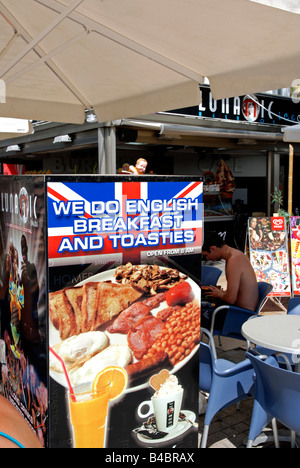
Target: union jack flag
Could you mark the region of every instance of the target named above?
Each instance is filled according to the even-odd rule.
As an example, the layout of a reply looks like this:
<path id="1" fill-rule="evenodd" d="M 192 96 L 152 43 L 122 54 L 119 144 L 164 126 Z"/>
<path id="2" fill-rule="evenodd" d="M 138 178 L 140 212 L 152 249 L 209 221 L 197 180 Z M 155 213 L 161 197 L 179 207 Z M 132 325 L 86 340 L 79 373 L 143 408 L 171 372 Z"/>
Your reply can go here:
<path id="1" fill-rule="evenodd" d="M 91 177 L 91 181 L 49 181 L 47 185 L 48 207 L 48 254 L 51 266 L 79 264 L 115 262 L 121 264 L 130 261 L 134 263 L 143 263 L 152 256 L 168 254 L 168 252 L 178 253 L 201 253 L 203 218 L 203 182 L 186 178 L 166 180 L 162 178 L 151 181 L 115 181 L 100 181 Z M 85 233 L 82 226 L 86 226 Z"/>

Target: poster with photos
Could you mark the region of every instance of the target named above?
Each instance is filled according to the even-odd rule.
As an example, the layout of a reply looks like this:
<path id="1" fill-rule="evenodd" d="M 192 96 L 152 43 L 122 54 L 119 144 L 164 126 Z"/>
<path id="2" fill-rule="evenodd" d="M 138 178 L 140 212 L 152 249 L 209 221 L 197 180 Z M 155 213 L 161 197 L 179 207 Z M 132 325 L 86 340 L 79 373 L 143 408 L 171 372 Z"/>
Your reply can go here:
<path id="1" fill-rule="evenodd" d="M 286 222 L 284 217 L 251 217 L 248 221 L 248 232 L 250 260 L 255 272 L 258 282 L 266 282 L 272 284 L 273 289 L 269 295 L 276 297 L 283 297 L 291 295 L 291 289 L 289 267 L 289 261 Z"/>
<path id="2" fill-rule="evenodd" d="M 14 406 L 27 422 L 29 427 L 36 435 L 43 447 L 47 446 L 48 406 L 47 328 L 46 269 L 45 228 L 45 191 L 42 177 L 20 176 L 0 176 L 0 395 L 5 398 Z"/>
<path id="3" fill-rule="evenodd" d="M 200 289 L 197 279 L 200 273 L 203 220 L 203 185 L 199 178 L 183 177 L 165 178 L 145 175 L 141 177 L 113 176 L 46 177 L 47 210 L 49 301 L 49 320 L 50 432 L 50 448 L 103 448 L 108 449 L 197 447 L 199 382 L 198 378 L 200 330 Z M 69 376 L 68 380 L 58 357 L 64 362 Z"/>
<path id="4" fill-rule="evenodd" d="M 291 243 L 291 270 L 292 286 L 293 294 L 296 296 L 300 295 L 300 217 L 290 217 L 290 227 L 291 235 L 290 233 Z"/>
<path id="5" fill-rule="evenodd" d="M 199 281 L 203 232 L 203 183 L 198 176 L 119 176 L 0 176 L 0 394 L 16 407 L 45 448 L 103 448 L 112 450 L 106 461 L 120 460 L 114 450 L 150 448 L 154 450 L 197 448 L 198 441 L 200 315 L 201 293 Z"/>

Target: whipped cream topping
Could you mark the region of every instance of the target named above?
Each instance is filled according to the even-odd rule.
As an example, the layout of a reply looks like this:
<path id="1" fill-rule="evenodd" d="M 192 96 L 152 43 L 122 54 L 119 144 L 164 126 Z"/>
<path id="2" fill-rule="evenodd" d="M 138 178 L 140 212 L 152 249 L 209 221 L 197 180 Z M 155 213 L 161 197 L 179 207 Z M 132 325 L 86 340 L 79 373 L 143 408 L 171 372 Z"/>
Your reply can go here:
<path id="1" fill-rule="evenodd" d="M 174 393 L 182 390 L 182 386 L 178 383 L 178 378 L 174 375 L 170 375 L 166 380 L 160 387 L 158 391 L 154 394 L 153 398 L 159 398 L 170 395 Z"/>

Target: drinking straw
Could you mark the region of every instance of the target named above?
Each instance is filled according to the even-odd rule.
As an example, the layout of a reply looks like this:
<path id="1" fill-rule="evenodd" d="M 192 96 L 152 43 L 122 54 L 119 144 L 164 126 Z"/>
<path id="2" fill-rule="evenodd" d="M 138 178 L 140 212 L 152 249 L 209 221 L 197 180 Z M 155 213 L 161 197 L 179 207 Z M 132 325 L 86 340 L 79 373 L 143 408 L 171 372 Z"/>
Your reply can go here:
<path id="1" fill-rule="evenodd" d="M 60 362 L 63 368 L 64 373 L 69 387 L 70 396 L 72 401 L 75 402 L 76 402 L 76 400 L 72 386 L 69 378 L 65 364 L 62 358 L 55 352 L 53 348 L 49 346 L 49 348 L 52 353 Z"/>

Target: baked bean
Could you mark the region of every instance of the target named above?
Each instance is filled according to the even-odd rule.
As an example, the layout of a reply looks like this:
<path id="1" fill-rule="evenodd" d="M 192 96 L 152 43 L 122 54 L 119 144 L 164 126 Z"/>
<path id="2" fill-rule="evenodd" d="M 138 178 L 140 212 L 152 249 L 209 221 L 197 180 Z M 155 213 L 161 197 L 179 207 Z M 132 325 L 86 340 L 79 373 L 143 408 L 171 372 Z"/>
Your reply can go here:
<path id="1" fill-rule="evenodd" d="M 163 350 L 168 354 L 170 362 L 173 366 L 189 355 L 195 346 L 200 340 L 200 307 L 198 301 L 194 301 L 191 303 L 187 304 L 179 310 L 177 310 L 168 317 L 164 328 L 157 337 L 155 342 L 148 352 L 150 355 L 153 351 L 157 352 Z"/>
<path id="2" fill-rule="evenodd" d="M 174 350 L 170 351 L 169 356 L 170 359 L 174 357 L 177 351 L 176 349 L 172 349 Z"/>

